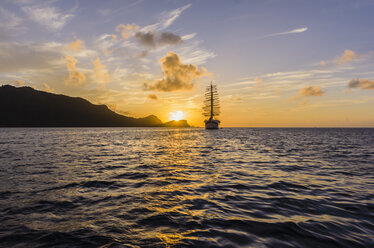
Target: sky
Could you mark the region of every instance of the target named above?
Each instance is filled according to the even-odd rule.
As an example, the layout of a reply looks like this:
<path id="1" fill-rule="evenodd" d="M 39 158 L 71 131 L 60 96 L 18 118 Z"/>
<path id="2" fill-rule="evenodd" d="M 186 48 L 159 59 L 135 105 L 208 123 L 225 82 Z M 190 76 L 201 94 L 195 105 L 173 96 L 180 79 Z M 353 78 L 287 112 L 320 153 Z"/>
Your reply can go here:
<path id="1" fill-rule="evenodd" d="M 185 0 L 108 0 L 104 1 L 86 0 L 0 0 L 0 83 L 18 86 L 28 86 L 53 93 L 85 98 L 95 104 L 105 104 L 114 111 L 128 116 L 141 117 L 153 114 L 166 122 L 180 110 L 191 125 L 203 126 L 202 104 L 205 88 L 212 82 L 217 85 L 221 104 L 221 123 L 223 127 L 374 127 L 374 0 L 220 0 L 189 1 Z"/>

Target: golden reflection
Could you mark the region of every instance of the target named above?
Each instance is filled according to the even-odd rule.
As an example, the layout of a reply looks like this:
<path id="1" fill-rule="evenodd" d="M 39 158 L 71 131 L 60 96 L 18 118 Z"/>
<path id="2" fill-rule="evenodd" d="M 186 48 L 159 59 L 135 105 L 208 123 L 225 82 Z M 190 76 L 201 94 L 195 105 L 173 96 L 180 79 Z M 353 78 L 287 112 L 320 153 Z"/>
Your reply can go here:
<path id="1" fill-rule="evenodd" d="M 179 209 L 183 207 L 184 206 L 176 206 L 167 208 L 152 206 L 147 206 L 146 208 L 151 211 L 153 212 L 162 213 L 176 212 Z"/>
<path id="2" fill-rule="evenodd" d="M 158 236 L 157 237 L 164 243 L 166 247 L 171 247 L 169 246 L 177 244 L 185 237 L 181 234 L 176 233 L 174 234 L 164 234 L 160 233 L 156 235 Z"/>
<path id="3" fill-rule="evenodd" d="M 144 208 L 150 211 L 148 217 L 156 216 L 160 218 L 167 218 L 171 220 L 180 218 L 187 222 L 198 219 L 202 220 L 214 217 L 212 213 L 208 213 L 204 205 L 199 206 L 195 206 L 197 199 L 212 204 L 220 204 L 212 199 L 217 197 L 216 192 L 207 193 L 198 191 L 202 188 L 215 183 L 216 178 L 217 168 L 206 168 L 200 173 L 202 165 L 205 161 L 197 161 L 198 154 L 191 154 L 191 146 L 198 146 L 199 139 L 191 141 L 188 137 L 190 134 L 177 129 L 169 131 L 168 140 L 161 143 L 157 140 L 153 146 L 154 148 L 149 156 L 156 156 L 158 163 L 154 167 L 152 176 L 147 178 L 148 182 L 154 182 L 139 188 L 140 192 L 145 203 Z M 167 224 L 161 228 L 158 228 L 150 235 L 158 238 L 166 247 L 170 247 L 180 243 L 186 238 L 190 239 L 193 237 L 186 237 L 187 233 L 196 232 L 196 228 L 188 232 L 184 229 L 183 224 L 176 227 Z"/>
<path id="4" fill-rule="evenodd" d="M 145 235 L 152 239 L 156 238 L 166 247 L 178 246 L 192 238 L 186 232 L 185 223 L 205 221 L 214 218 L 221 218 L 224 213 L 226 219 L 270 223 L 274 223 L 291 221 L 297 223 L 310 220 L 323 221 L 333 221 L 330 216 L 282 216 L 277 213 L 269 214 L 264 218 L 248 214 L 251 210 L 241 212 L 239 211 L 234 214 L 230 213 L 231 206 L 230 202 L 226 202 L 222 199 L 235 199 L 239 195 L 248 199 L 253 198 L 271 199 L 278 197 L 260 187 L 254 188 L 244 196 L 237 192 L 235 187 L 233 191 L 219 190 L 212 190 L 212 185 L 216 186 L 222 183 L 223 187 L 237 185 L 244 187 L 252 182 L 245 182 L 240 178 L 232 177 L 228 180 L 224 175 L 231 172 L 226 170 L 225 162 L 212 165 L 212 161 L 208 160 L 212 156 L 199 156 L 202 154 L 214 152 L 208 140 L 204 142 L 204 137 L 197 137 L 191 138 L 189 132 L 184 132 L 178 129 L 168 130 L 166 141 L 156 138 L 149 143 L 150 149 L 146 156 L 141 159 L 153 173 L 147 177 L 147 183 L 131 192 L 142 196 L 144 207 L 148 213 L 144 216 L 151 226 L 154 221 L 160 221 L 160 225 L 152 231 L 147 231 Z M 255 162 L 244 166 L 240 166 L 244 158 L 239 154 L 233 156 L 229 153 L 214 153 L 215 161 L 229 161 L 232 166 L 239 165 L 235 168 L 235 172 L 244 175 L 251 175 L 250 180 L 256 180 L 255 185 L 266 185 L 287 183 L 303 185 L 322 184 L 320 176 L 306 175 L 297 170 L 292 171 L 276 166 L 267 166 L 276 159 L 272 155 L 271 147 L 262 146 L 245 150 L 246 159 Z M 326 197 L 318 195 L 308 195 L 298 194 L 291 190 L 281 193 L 296 199 L 320 199 Z M 225 142 L 226 145 L 240 151 L 240 143 Z M 277 158 L 280 164 L 287 164 L 291 166 L 298 166 L 287 161 L 289 158 Z M 192 228 L 189 233 L 199 232 L 197 228 Z M 205 147 L 201 146 L 201 142 L 206 143 Z M 267 151 L 266 155 L 260 151 Z M 192 149 L 196 147 L 202 147 L 199 149 Z M 154 158 L 149 160 L 148 156 Z M 156 157 L 158 163 L 154 162 Z"/>
<path id="5" fill-rule="evenodd" d="M 188 237 L 185 236 L 195 231 L 186 231 L 188 232 L 178 233 L 157 233 L 156 236 L 164 243 L 165 247 L 169 248 L 170 247 L 177 244 L 181 243 L 181 239 L 182 240 Z M 187 238 L 197 240 L 197 237 L 189 237 Z"/>

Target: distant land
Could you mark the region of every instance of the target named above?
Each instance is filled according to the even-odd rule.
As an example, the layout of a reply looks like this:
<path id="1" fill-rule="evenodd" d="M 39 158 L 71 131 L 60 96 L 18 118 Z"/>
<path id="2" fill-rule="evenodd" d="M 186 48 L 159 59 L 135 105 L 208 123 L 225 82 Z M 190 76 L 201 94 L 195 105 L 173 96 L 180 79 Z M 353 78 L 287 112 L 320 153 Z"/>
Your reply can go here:
<path id="1" fill-rule="evenodd" d="M 82 98 L 55 94 L 37 90 L 30 87 L 16 87 L 9 85 L 0 86 L 0 127 L 190 127 L 186 120 L 172 121 L 164 123 L 154 115 L 152 115 L 142 118 L 135 118 L 121 115 L 112 111 L 105 105 L 95 105 Z"/>

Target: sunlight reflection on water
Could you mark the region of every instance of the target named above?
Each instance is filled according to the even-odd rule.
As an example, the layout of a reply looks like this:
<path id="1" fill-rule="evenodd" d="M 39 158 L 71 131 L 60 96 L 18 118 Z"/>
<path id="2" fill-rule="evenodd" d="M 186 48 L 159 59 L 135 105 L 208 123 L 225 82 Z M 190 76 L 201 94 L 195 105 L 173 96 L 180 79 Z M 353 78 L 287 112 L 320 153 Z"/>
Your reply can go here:
<path id="1" fill-rule="evenodd" d="M 213 246 L 277 246 L 281 245 L 315 247 L 323 245 L 346 247 L 372 245 L 374 225 L 373 181 L 374 147 L 374 129 L 225 129 L 209 131 L 197 128 L 168 129 L 164 128 L 70 128 L 64 129 L 0 129 L 0 187 L 0 209 L 1 213 L 0 246 L 26 245 L 30 247 L 47 246 L 90 246 L 131 245 L 136 247 Z"/>

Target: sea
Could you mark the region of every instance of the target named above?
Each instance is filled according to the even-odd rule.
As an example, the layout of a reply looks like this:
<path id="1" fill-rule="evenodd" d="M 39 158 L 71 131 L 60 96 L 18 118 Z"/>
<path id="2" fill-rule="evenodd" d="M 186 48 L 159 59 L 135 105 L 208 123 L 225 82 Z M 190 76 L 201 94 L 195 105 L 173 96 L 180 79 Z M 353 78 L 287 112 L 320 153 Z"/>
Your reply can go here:
<path id="1" fill-rule="evenodd" d="M 1 128 L 0 133 L 0 247 L 221 247 L 374 247 L 374 129 L 353 128 L 224 128 L 217 130 L 206 130 L 202 128 Z"/>

